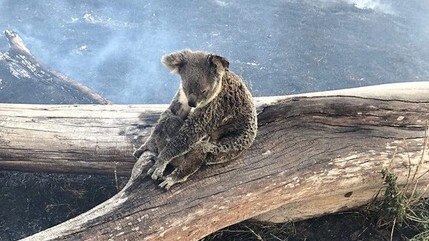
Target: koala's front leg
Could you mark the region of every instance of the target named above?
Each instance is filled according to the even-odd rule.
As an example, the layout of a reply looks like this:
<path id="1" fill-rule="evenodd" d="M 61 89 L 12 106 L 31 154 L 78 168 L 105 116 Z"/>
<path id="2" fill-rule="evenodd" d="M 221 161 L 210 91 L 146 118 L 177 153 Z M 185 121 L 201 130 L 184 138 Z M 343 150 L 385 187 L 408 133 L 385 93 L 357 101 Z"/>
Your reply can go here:
<path id="1" fill-rule="evenodd" d="M 131 176 L 130 180 L 133 180 L 133 178 L 136 178 L 142 174 L 143 168 L 143 163 L 147 163 L 151 162 L 156 161 L 156 157 L 158 153 L 158 149 L 156 145 L 155 137 L 157 134 L 154 129 L 151 134 L 147 141 L 138 149 L 132 154 L 137 161 L 134 165 Z"/>
<path id="2" fill-rule="evenodd" d="M 137 160 L 133 167 L 130 178 L 128 183 L 132 183 L 136 181 L 143 173 L 145 168 L 148 164 L 152 163 L 156 160 L 157 150 L 155 147 L 149 148 L 151 147 L 146 144 L 149 142 L 147 142 L 144 144 L 138 149 L 133 153 L 134 158 Z"/>
<path id="3" fill-rule="evenodd" d="M 204 126 L 202 126 L 197 122 L 194 121 L 194 118 L 190 118 L 185 121 L 185 123 L 178 132 L 176 136 L 169 141 L 162 151 L 161 150 L 153 167 L 148 171 L 148 175 L 149 175 L 155 180 L 163 176 L 163 173 L 166 167 L 171 160 L 176 157 L 184 154 L 188 152 L 192 145 L 204 137 Z"/>
<path id="4" fill-rule="evenodd" d="M 154 142 L 155 142 L 153 136 L 152 138 L 153 133 L 152 133 L 148 140 L 136 150 L 133 153 L 134 158 L 137 160 L 141 157 L 144 152 L 149 152 L 154 155 L 158 154 L 157 153 L 157 149 L 156 146 Z"/>

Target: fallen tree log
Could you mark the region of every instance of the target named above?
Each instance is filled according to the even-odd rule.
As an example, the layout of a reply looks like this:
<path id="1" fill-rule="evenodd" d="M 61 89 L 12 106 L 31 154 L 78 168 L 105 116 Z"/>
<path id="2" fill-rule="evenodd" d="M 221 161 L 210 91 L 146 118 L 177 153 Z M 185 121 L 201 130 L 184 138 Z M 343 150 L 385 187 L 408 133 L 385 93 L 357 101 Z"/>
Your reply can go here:
<path id="1" fill-rule="evenodd" d="M 283 97 L 257 98 L 258 108 L 259 132 L 254 145 L 240 159 L 224 165 L 207 167 L 192 176 L 188 182 L 174 187 L 169 191 L 160 190 L 154 181 L 145 179 L 139 188 L 128 194 L 121 192 L 88 212 L 59 225 L 31 236 L 27 240 L 197 240 L 219 229 L 250 218 L 277 222 L 307 218 L 330 212 L 356 207 L 370 201 L 382 185 L 381 170 L 389 166 L 398 177 L 398 184 L 415 183 L 418 191 L 423 192 L 429 183 L 429 175 L 424 175 L 429 170 L 427 142 L 427 122 L 429 118 L 429 82 L 396 84 Z M 0 168 L 42 171 L 91 172 L 128 174 L 133 162 L 131 155 L 133 148 L 144 140 L 164 106 L 59 106 L 9 105 L 0 105 Z"/>
<path id="2" fill-rule="evenodd" d="M 109 101 L 89 88 L 78 82 L 69 78 L 45 65 L 35 58 L 33 54 L 28 50 L 23 41 L 17 33 L 8 29 L 4 33 L 8 41 L 10 49 L 5 53 L 0 52 L 0 103 L 41 103 L 39 104 L 76 103 L 109 104 Z"/>

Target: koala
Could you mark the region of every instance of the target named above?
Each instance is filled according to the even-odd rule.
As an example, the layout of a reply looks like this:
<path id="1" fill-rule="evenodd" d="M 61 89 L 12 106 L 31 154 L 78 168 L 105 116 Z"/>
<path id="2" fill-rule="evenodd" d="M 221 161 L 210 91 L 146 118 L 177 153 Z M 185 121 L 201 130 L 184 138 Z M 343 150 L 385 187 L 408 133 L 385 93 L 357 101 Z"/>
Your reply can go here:
<path id="1" fill-rule="evenodd" d="M 161 116 L 149 139 L 134 153 L 134 157 L 141 159 L 153 158 L 154 163 L 147 173 L 153 180 L 163 180 L 159 186 L 168 189 L 174 184 L 186 181 L 188 177 L 197 171 L 201 166 L 222 163 L 235 159 L 245 150 L 251 146 L 257 133 L 257 116 L 251 93 L 241 79 L 229 69 L 229 62 L 223 57 L 210 53 L 199 51 L 183 50 L 163 56 L 162 63 L 173 73 L 180 75 L 181 83 L 179 90 L 168 108 Z M 176 168 L 168 175 L 164 177 L 164 171 L 169 163 Z"/>

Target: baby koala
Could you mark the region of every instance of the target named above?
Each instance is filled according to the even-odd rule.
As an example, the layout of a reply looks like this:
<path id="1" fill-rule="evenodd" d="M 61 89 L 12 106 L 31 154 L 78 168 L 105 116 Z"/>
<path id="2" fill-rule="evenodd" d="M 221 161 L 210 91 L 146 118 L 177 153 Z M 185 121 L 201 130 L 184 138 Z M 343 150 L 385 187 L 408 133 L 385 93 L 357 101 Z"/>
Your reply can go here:
<path id="1" fill-rule="evenodd" d="M 174 184 L 186 181 L 188 177 L 197 171 L 201 166 L 226 162 L 238 157 L 243 151 L 250 147 L 254 140 L 257 132 L 257 116 L 252 96 L 242 80 L 229 69 L 229 62 L 223 57 L 210 53 L 198 51 L 183 50 L 164 56 L 161 61 L 170 71 L 181 75 L 181 85 L 169 107 L 161 116 L 149 139 L 138 149 L 134 152 L 134 156 L 139 159 L 133 169 L 132 177 L 138 175 L 141 170 L 140 165 L 146 160 L 151 159 L 156 161 L 147 173 L 155 180 L 162 179 L 160 186 L 168 189 Z M 176 169 L 164 178 L 164 171 L 169 163 Z"/>

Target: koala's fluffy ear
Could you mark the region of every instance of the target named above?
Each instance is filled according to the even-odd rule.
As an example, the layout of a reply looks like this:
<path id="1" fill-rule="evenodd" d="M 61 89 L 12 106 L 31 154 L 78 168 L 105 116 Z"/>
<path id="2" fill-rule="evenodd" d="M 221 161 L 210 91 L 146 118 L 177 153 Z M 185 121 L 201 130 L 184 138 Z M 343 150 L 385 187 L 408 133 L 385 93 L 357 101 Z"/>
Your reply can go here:
<path id="1" fill-rule="evenodd" d="M 171 72 L 176 73 L 177 73 L 179 69 L 185 65 L 186 61 L 186 54 L 190 51 L 188 50 L 182 50 L 184 51 L 180 51 L 168 54 L 163 56 L 161 60 L 161 61 Z"/>
<path id="2" fill-rule="evenodd" d="M 220 67 L 221 66 L 226 69 L 229 68 L 229 61 L 225 58 L 218 55 L 210 54 L 209 53 L 208 59 L 210 63 L 215 65 L 216 66 Z"/>

